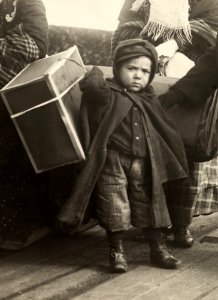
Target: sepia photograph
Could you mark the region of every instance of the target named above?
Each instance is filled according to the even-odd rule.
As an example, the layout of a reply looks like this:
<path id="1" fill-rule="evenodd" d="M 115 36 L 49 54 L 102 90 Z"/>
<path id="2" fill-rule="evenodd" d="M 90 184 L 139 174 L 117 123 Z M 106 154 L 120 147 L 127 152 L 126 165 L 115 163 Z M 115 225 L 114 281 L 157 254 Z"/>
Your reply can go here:
<path id="1" fill-rule="evenodd" d="M 218 0 L 0 0 L 0 274 L 0 300 L 218 300 L 218 72 Z"/>

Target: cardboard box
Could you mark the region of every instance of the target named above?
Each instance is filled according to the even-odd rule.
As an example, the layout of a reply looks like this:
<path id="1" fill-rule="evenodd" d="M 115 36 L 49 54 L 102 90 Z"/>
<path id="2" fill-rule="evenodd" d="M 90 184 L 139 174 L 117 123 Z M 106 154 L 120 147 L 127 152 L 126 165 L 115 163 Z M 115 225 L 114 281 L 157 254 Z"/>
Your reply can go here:
<path id="1" fill-rule="evenodd" d="M 80 142 L 79 125 L 79 112 L 81 97 L 81 93 L 78 82 L 81 80 L 86 72 L 85 68 L 76 46 L 65 51 L 31 63 L 1 90 L 1 95 L 5 104 L 14 123 L 25 148 L 34 168 L 37 173 L 68 164 L 77 162 L 86 159 Z"/>

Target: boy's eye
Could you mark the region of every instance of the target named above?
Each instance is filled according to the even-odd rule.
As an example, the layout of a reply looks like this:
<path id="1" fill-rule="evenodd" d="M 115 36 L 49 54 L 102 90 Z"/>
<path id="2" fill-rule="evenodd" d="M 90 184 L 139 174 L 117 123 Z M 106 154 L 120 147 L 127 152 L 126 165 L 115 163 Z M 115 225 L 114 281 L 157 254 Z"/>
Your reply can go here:
<path id="1" fill-rule="evenodd" d="M 146 74 L 150 74 L 150 70 L 146 69 L 142 69 L 142 71 L 141 69 L 142 73 Z M 128 70 L 133 71 L 137 70 L 137 68 L 133 66 L 130 66 L 129 65 Z"/>
<path id="2" fill-rule="evenodd" d="M 150 70 L 142 70 L 142 72 L 146 74 L 150 74 Z"/>

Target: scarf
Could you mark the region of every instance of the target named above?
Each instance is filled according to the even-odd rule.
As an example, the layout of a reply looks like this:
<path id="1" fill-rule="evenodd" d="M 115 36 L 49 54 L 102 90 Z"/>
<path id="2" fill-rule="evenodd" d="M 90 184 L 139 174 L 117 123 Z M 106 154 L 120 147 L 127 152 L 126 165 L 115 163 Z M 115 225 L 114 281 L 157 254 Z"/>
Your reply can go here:
<path id="1" fill-rule="evenodd" d="M 137 0 L 133 4 L 131 10 L 136 13 L 140 10 L 145 8 L 146 4 L 150 1 L 150 13 L 148 21 L 145 26 L 141 33 L 141 36 L 148 35 L 152 37 L 155 41 L 160 38 L 166 41 L 175 37 L 181 42 L 181 44 L 191 43 L 191 31 L 189 23 L 189 0 Z"/>

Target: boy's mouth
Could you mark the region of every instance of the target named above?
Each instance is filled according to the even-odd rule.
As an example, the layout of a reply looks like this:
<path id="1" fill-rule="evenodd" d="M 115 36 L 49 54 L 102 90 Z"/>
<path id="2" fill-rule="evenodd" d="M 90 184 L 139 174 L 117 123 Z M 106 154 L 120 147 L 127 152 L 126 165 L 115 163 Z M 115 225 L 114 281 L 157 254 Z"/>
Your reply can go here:
<path id="1" fill-rule="evenodd" d="M 134 83 L 136 82 L 132 83 L 132 86 L 139 87 L 141 87 L 141 84 L 139 83 Z"/>

